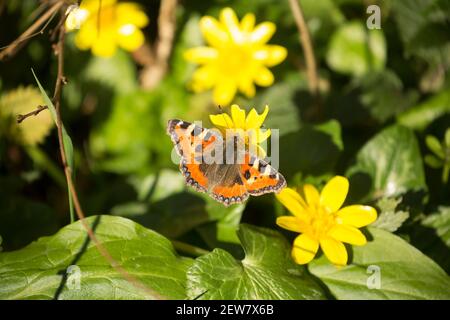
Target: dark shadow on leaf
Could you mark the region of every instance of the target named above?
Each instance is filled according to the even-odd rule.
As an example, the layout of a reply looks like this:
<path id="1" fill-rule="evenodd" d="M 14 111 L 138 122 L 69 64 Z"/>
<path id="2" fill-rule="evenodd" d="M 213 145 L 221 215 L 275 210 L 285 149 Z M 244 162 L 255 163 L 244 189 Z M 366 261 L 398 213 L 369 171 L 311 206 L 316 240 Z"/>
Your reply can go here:
<path id="1" fill-rule="evenodd" d="M 81 247 L 79 252 L 76 254 L 74 258 L 69 265 L 65 269 L 59 270 L 57 274 L 62 275 L 62 278 L 60 283 L 58 287 L 55 292 L 54 298 L 52 299 L 57 300 L 58 300 L 60 295 L 64 289 L 65 286 L 69 275 L 67 272 L 68 267 L 74 265 L 76 265 L 86 250 L 90 242 L 90 237 L 86 234 L 86 238 Z M 92 225 L 90 227 L 95 234 L 95 230 L 99 224 L 101 219 L 101 215 L 98 215 L 95 219 Z"/>
<path id="2" fill-rule="evenodd" d="M 365 198 L 369 193 L 371 189 L 372 185 L 372 179 L 369 174 L 362 172 L 358 172 L 353 174 L 349 177 L 349 185 L 350 183 L 349 193 L 346 200 L 347 203 L 357 203 L 361 199 Z"/>
<path id="3" fill-rule="evenodd" d="M 135 216 L 129 218 L 146 227 L 154 230 L 170 238 L 176 238 L 188 231 L 201 224 L 210 220 L 206 208 L 206 203 L 202 198 L 187 192 L 181 192 L 179 193 L 173 194 L 161 200 L 149 205 L 147 210 L 144 214 Z"/>
<path id="4" fill-rule="evenodd" d="M 411 244 L 421 251 L 426 255 L 432 259 L 438 264 L 450 275 L 450 261 L 449 248 L 440 237 L 436 234 L 436 230 L 432 228 L 424 226 L 420 224 L 416 223 L 408 228 L 405 228 L 410 236 L 410 240 Z"/>
<path id="5" fill-rule="evenodd" d="M 287 134 L 280 138 L 280 172 L 288 179 L 298 172 L 309 173 L 307 174 L 318 175 L 323 174 L 333 169 L 339 155 L 339 149 L 333 142 L 331 136 L 320 131 L 310 126 L 305 126 L 298 131 Z"/>

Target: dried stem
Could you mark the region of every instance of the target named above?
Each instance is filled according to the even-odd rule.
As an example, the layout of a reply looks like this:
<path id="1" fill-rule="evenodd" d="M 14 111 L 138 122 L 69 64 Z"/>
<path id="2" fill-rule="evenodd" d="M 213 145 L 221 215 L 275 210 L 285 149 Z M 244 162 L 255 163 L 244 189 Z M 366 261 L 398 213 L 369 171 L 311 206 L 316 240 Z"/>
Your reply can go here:
<path id="1" fill-rule="evenodd" d="M 319 86 L 318 83 L 317 69 L 316 62 L 314 54 L 313 46 L 311 40 L 308 28 L 305 21 L 299 1 L 300 0 L 289 0 L 290 5 L 291 9 L 293 15 L 298 29 L 300 34 L 300 40 L 305 56 L 306 67 L 307 71 L 308 83 L 310 92 L 314 95 L 317 95 Z"/>
<path id="2" fill-rule="evenodd" d="M 58 42 L 53 46 L 54 51 L 57 56 L 58 68 L 54 94 L 52 99 L 55 106 L 56 114 L 56 120 L 60 153 L 61 159 L 64 167 L 64 171 L 71 197 L 72 197 L 76 213 L 84 228 L 85 228 L 90 239 L 94 244 L 99 252 L 109 263 L 112 267 L 128 281 L 137 288 L 142 290 L 152 298 L 162 299 L 163 297 L 130 274 L 121 266 L 119 262 L 115 260 L 109 252 L 98 239 L 92 229 L 85 220 L 85 215 L 80 204 L 79 198 L 72 177 L 72 171 L 67 161 L 63 137 L 63 125 L 61 117 L 61 94 L 63 86 L 67 81 L 64 75 L 64 46 L 65 32 L 64 22 L 66 18 L 65 13 L 66 5 L 62 6 L 63 2 L 58 2 L 56 7 L 56 4 L 43 15 L 49 16 L 48 11 L 53 12 L 54 8 L 60 9 L 60 20 L 57 27 Z M 37 114 L 48 107 L 46 106 L 40 106 L 35 111 L 23 116 L 19 122 L 32 115 Z M 46 21 L 42 17 L 37 20 Z M 13 44 L 18 42 L 19 37 Z"/>
<path id="3" fill-rule="evenodd" d="M 23 115 L 22 114 L 18 114 L 17 117 L 17 123 L 20 123 L 28 118 L 32 116 L 36 116 L 37 115 L 42 111 L 48 109 L 48 106 L 44 105 L 39 105 L 38 108 L 33 111 L 30 112 Z"/>
<path id="4" fill-rule="evenodd" d="M 168 62 L 172 50 L 176 24 L 176 12 L 177 0 L 162 0 L 158 20 L 158 37 L 153 49 L 149 50 L 148 46 L 144 46 L 139 52 L 142 57 L 137 58 L 144 62 L 144 68 L 141 73 L 141 84 L 143 88 L 150 89 L 155 87 L 159 83 L 166 73 L 168 69 Z"/>
<path id="5" fill-rule="evenodd" d="M 7 57 L 13 55 L 16 51 L 21 43 L 25 41 L 38 34 L 42 34 L 47 26 L 50 20 L 64 4 L 64 0 L 56 2 L 47 10 L 29 27 L 16 39 L 9 45 L 5 47 L 0 53 L 0 61 Z M 44 23 L 44 27 L 37 31 Z"/>

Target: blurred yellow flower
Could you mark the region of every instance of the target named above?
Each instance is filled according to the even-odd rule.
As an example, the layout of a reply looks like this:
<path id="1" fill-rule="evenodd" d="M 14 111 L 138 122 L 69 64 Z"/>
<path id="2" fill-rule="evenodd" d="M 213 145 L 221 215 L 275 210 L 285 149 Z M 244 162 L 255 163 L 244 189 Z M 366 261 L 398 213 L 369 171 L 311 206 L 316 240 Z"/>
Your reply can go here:
<path id="1" fill-rule="evenodd" d="M 343 242 L 354 245 L 366 245 L 366 239 L 362 232 L 357 229 L 366 226 L 375 221 L 377 217 L 377 213 L 375 209 L 369 206 L 359 205 L 352 205 L 341 208 L 348 193 L 349 183 L 345 177 L 335 176 L 325 185 L 320 194 L 314 186 L 307 184 L 303 187 L 303 197 L 293 189 L 286 188 L 276 195 L 278 200 L 294 215 L 278 217 L 276 223 L 281 227 L 288 230 L 301 233 L 294 241 L 292 252 L 292 256 L 296 263 L 301 264 L 309 263 L 317 253 L 319 245 L 327 258 L 336 266 L 343 266 L 347 264 L 347 252 Z"/>
<path id="2" fill-rule="evenodd" d="M 103 57 L 109 57 L 113 55 L 118 46 L 128 51 L 133 51 L 139 48 L 145 42 L 145 37 L 140 29 L 146 26 L 149 21 L 147 15 L 143 12 L 138 4 L 129 2 L 116 3 L 116 0 L 83 0 L 79 8 L 75 7 L 70 9 L 66 22 L 66 27 L 68 31 L 79 29 L 75 39 L 75 43 L 78 48 L 82 50 L 92 49 L 92 54 Z"/>
<path id="3" fill-rule="evenodd" d="M 193 92 L 200 92 L 208 90 L 214 87 L 213 96 L 214 102 L 220 105 L 229 105 L 238 90 L 248 97 L 253 97 L 255 93 L 254 83 L 260 86 L 267 87 L 273 84 L 274 76 L 268 68 L 280 63 L 287 57 L 287 50 L 282 46 L 266 44 L 276 30 L 275 24 L 271 22 L 264 22 L 255 26 L 255 16 L 251 13 L 245 15 L 240 22 L 232 8 L 226 8 L 221 11 L 219 20 L 209 16 L 202 17 L 200 21 L 200 27 L 208 46 L 199 47 L 188 49 L 185 53 L 185 59 L 201 65 L 193 74 L 191 85 Z"/>
<path id="4" fill-rule="evenodd" d="M 262 114 L 258 114 L 254 107 L 246 116 L 246 111 L 235 104 L 231 105 L 231 118 L 228 114 L 224 113 L 216 115 L 210 115 L 210 120 L 222 133 L 226 137 L 226 130 L 231 130 L 244 135 L 243 137 L 246 145 L 250 146 L 250 150 L 254 151 L 255 155 L 261 157 L 265 157 L 266 154 L 264 149 L 259 145 L 263 142 L 271 135 L 271 130 L 260 129 L 269 111 L 269 107 L 266 105 Z"/>

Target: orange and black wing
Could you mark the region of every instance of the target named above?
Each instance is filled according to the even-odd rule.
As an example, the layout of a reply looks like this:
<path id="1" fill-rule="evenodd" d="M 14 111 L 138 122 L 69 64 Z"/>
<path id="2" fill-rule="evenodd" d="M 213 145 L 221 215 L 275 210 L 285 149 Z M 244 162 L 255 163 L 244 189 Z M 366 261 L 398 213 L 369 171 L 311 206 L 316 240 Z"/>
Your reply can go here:
<path id="1" fill-rule="evenodd" d="M 249 194 L 253 196 L 258 196 L 267 193 L 273 192 L 277 193 L 287 185 L 284 177 L 281 174 L 265 161 L 246 153 L 245 158 L 245 163 L 241 165 L 241 169 L 240 170 L 242 179 Z"/>

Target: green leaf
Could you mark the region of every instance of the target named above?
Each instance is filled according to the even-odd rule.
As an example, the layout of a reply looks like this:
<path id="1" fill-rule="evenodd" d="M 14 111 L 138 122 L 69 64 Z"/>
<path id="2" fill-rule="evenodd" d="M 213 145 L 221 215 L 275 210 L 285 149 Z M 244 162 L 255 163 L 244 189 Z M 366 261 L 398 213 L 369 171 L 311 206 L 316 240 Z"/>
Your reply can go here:
<path id="1" fill-rule="evenodd" d="M 334 71 L 355 76 L 360 76 L 375 71 L 384 69 L 386 58 L 386 45 L 383 33 L 378 29 L 368 30 L 360 21 L 354 21 L 349 23 L 344 24 L 332 34 L 326 57 L 328 64 Z"/>
<path id="2" fill-rule="evenodd" d="M 73 173 L 74 172 L 73 159 L 73 145 L 72 141 L 65 128 L 61 122 L 62 128 L 62 137 L 64 149 L 64 153 L 66 158 L 67 164 Z M 40 83 L 33 69 L 31 70 L 40 90 L 42 96 L 49 110 L 53 120 L 58 128 L 58 119 L 57 115 L 56 110 L 51 100 Z M 74 213 L 74 209 L 70 186 L 68 184 L 68 193 L 70 213 L 71 222 L 75 221 Z"/>
<path id="3" fill-rule="evenodd" d="M 411 0 L 407 1 L 392 1 L 393 16 L 397 25 L 400 37 L 404 45 L 407 57 L 412 56 L 416 56 L 420 57 L 425 61 L 431 64 L 448 64 L 450 53 L 450 45 L 448 32 L 444 31 L 448 29 L 448 11 L 443 4 L 439 4 L 440 0 Z"/>
<path id="4" fill-rule="evenodd" d="M 187 293 L 189 298 L 212 299 L 318 299 L 326 297 L 321 289 L 305 271 L 304 267 L 295 264 L 290 257 L 290 246 L 284 238 L 278 233 L 270 230 L 247 225 L 241 225 L 238 235 L 245 252 L 245 258 L 240 261 L 235 260 L 232 255 L 221 249 L 216 249 L 212 252 L 196 259 L 188 271 Z"/>
<path id="5" fill-rule="evenodd" d="M 426 155 L 424 159 L 426 164 L 432 168 L 436 169 L 441 168 L 444 164 L 443 160 L 436 157 L 436 156 L 429 154 L 430 155 Z"/>
<path id="6" fill-rule="evenodd" d="M 450 92 L 449 88 L 444 88 L 441 92 L 435 95 L 416 106 L 399 115 L 397 118 L 398 123 L 404 126 L 414 129 L 421 130 L 425 129 L 428 125 L 438 118 L 445 114 L 450 114 Z"/>
<path id="7" fill-rule="evenodd" d="M 129 218 L 168 237 L 175 238 L 180 236 L 202 224 L 213 221 L 217 222 L 216 229 L 217 240 L 238 243 L 236 233 L 245 205 L 243 204 L 226 207 L 211 198 L 207 195 L 196 192 L 186 186 L 184 178 L 179 171 L 167 170 L 162 170 L 154 174 L 140 178 L 134 177 L 131 182 L 137 191 L 139 201 L 117 205 L 112 210 L 112 214 Z"/>
<path id="8" fill-rule="evenodd" d="M 352 264 L 342 268 L 337 268 L 329 263 L 325 257 L 316 260 L 309 264 L 309 271 L 322 280 L 337 299 L 444 299 L 450 299 L 450 278 L 437 264 L 418 250 L 400 238 L 386 231 L 374 228 L 369 228 L 372 239 L 364 247 L 353 246 Z"/>
<path id="9" fill-rule="evenodd" d="M 131 55 L 121 50 L 117 50 L 115 55 L 109 58 L 104 58 L 92 56 L 87 65 L 82 72 L 83 81 L 90 82 L 96 82 L 111 88 L 118 93 L 126 93 L 134 91 L 138 87 L 136 71 L 136 67 L 131 57 Z"/>
<path id="10" fill-rule="evenodd" d="M 360 84 L 362 90 L 361 99 L 360 97 L 361 102 L 370 112 L 372 116 L 379 121 L 383 122 L 411 107 L 417 101 L 418 93 L 412 90 L 405 91 L 401 80 L 392 70 L 383 70 L 381 71 L 367 74 L 365 77 L 357 80 Z"/>
<path id="11" fill-rule="evenodd" d="M 398 211 L 395 210 L 398 205 L 402 200 L 402 198 L 394 199 L 396 198 L 382 198 L 377 202 L 377 206 L 381 209 L 377 219 L 371 226 L 386 230 L 391 232 L 395 232 L 409 217 L 409 212 L 400 210 Z"/>
<path id="12" fill-rule="evenodd" d="M 340 151 L 344 151 L 344 146 L 342 138 L 341 127 L 340 123 L 336 120 L 332 119 L 331 120 L 315 126 L 315 128 L 331 136 L 333 143 L 338 147 Z"/>
<path id="13" fill-rule="evenodd" d="M 54 299 L 59 287 L 62 289 L 57 297 L 59 299 L 145 299 L 151 298 L 142 290 L 137 288 L 115 271 L 88 238 L 82 223 L 79 221 L 61 229 L 55 236 L 42 238 L 20 251 L 0 253 L 0 299 Z M 95 230 L 95 234 L 112 256 L 130 274 L 138 279 L 145 285 L 167 298 L 178 299 L 185 299 L 186 270 L 193 260 L 177 256 L 169 240 L 158 234 L 124 218 L 109 216 L 88 217 L 85 221 Z M 65 283 L 63 276 L 70 266 L 76 266 L 80 272 L 79 288 L 70 285 L 70 272 Z"/>
<path id="14" fill-rule="evenodd" d="M 287 179 L 289 179 L 299 172 L 315 175 L 320 175 L 328 172 L 332 170 L 338 159 L 343 146 L 340 126 L 338 122 L 334 120 L 315 126 L 305 125 L 298 131 L 289 133 L 280 138 L 280 170 Z"/>
<path id="15" fill-rule="evenodd" d="M 162 109 L 162 99 L 159 93 L 138 90 L 130 93 L 118 95 L 114 97 L 109 117 L 92 131 L 90 138 L 91 151 L 96 161 L 96 166 L 100 169 L 120 173 L 145 173 L 154 172 L 164 164 L 170 163 L 172 144 L 165 132 L 166 121 L 162 121 L 161 117 Z"/>
<path id="16" fill-rule="evenodd" d="M 445 157 L 444 150 L 443 152 L 443 147 L 439 140 L 435 137 L 431 135 L 427 135 L 425 140 L 426 144 L 431 151 L 436 154 L 439 158 L 444 159 Z"/>
<path id="17" fill-rule="evenodd" d="M 305 80 L 299 77 L 298 73 L 292 74 L 283 81 L 272 86 L 256 97 L 256 101 L 252 101 L 250 107 L 256 106 L 261 111 L 263 110 L 265 105 L 269 105 L 270 111 L 264 125 L 267 128 L 271 128 L 280 130 L 279 134 L 281 136 L 300 130 L 300 115 L 296 100 L 296 93 L 301 89 L 307 86 Z"/>
<path id="18" fill-rule="evenodd" d="M 413 132 L 409 129 L 398 125 L 394 125 L 383 130 L 365 144 L 358 153 L 356 159 L 356 164 L 347 171 L 347 175 L 353 180 L 351 184 L 354 198 L 365 200 L 396 196 L 411 191 L 415 191 L 426 190 L 426 186 L 422 160 L 417 140 Z"/>
<path id="19" fill-rule="evenodd" d="M 426 217 L 422 222 L 423 225 L 429 227 L 436 229 L 436 233 L 449 248 L 450 246 L 450 207 L 444 207 L 439 207 L 439 212 Z"/>
<path id="20" fill-rule="evenodd" d="M 448 128 L 445 133 L 445 139 L 444 137 L 445 144 L 447 148 L 450 148 L 450 128 Z"/>

